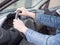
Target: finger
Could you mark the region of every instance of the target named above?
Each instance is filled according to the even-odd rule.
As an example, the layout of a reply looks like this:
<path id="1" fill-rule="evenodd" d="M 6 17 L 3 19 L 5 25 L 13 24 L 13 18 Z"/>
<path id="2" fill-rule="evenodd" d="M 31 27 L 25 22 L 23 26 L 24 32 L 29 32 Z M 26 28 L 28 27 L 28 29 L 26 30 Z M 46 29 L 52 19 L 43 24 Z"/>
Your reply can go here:
<path id="1" fill-rule="evenodd" d="M 17 8 L 17 10 L 15 11 L 21 10 L 21 11 L 26 8 L 22 7 L 21 8 Z"/>
<path id="2" fill-rule="evenodd" d="M 16 24 L 18 23 L 14 22 L 13 25 L 14 26 L 18 26 Z"/>
<path id="3" fill-rule="evenodd" d="M 21 20 L 19 18 L 16 20 Z"/>
<path id="4" fill-rule="evenodd" d="M 17 24 L 15 23 L 17 22 L 13 22 L 13 25 Z"/>
<path id="5" fill-rule="evenodd" d="M 24 14 L 21 13 L 17 14 L 22 16 Z"/>
<path id="6" fill-rule="evenodd" d="M 15 28 L 16 28 L 14 24 L 13 26 Z"/>
<path id="7" fill-rule="evenodd" d="M 16 13 L 18 11 L 22 11 L 22 8 L 17 8 Z"/>
<path id="8" fill-rule="evenodd" d="M 22 10 L 20 8 L 16 8 L 18 9 L 15 11 Z"/>
<path id="9" fill-rule="evenodd" d="M 18 22 L 23 22 L 23 21 L 18 18 Z"/>
<path id="10" fill-rule="evenodd" d="M 17 21 L 19 19 L 13 19 L 13 22 Z"/>

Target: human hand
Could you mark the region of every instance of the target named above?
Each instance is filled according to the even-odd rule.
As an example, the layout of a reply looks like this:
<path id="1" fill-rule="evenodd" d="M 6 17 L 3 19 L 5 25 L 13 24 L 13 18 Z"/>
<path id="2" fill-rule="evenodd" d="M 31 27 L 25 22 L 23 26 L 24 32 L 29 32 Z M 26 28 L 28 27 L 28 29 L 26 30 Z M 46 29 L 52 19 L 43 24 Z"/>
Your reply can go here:
<path id="1" fill-rule="evenodd" d="M 16 11 L 19 12 L 17 11 L 21 11 L 23 12 L 18 14 L 21 16 L 28 16 L 29 11 L 23 7 L 19 8 L 18 7 Z"/>
<path id="2" fill-rule="evenodd" d="M 16 10 L 18 13 L 19 10 L 23 12 L 18 14 L 21 16 L 28 16 L 34 18 L 35 18 L 35 13 L 30 12 L 26 9 L 23 7 L 19 8 Z"/>
<path id="3" fill-rule="evenodd" d="M 24 24 L 20 19 L 14 19 L 13 24 L 14 28 L 15 28 L 21 32 L 24 33 L 26 32 L 27 28 Z"/>

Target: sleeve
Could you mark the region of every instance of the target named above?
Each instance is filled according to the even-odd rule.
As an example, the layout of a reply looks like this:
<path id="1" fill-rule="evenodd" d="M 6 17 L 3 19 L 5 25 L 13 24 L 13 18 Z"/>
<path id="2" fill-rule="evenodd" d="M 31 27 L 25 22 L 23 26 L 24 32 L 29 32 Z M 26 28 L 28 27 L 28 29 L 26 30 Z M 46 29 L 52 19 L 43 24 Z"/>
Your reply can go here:
<path id="1" fill-rule="evenodd" d="M 54 35 L 51 36 L 42 34 L 37 32 L 30 29 L 28 29 L 25 34 L 28 41 L 35 44 L 36 45 L 60 45 L 60 37 L 59 39 L 60 35 L 52 36 Z"/>
<path id="2" fill-rule="evenodd" d="M 15 45 L 19 43 L 19 41 L 23 40 L 22 39 L 22 37 L 19 32 L 20 31 L 14 30 L 16 31 L 10 30 L 6 31 L 6 30 L 0 28 L 0 45 Z"/>
<path id="3" fill-rule="evenodd" d="M 59 29 L 60 29 L 60 17 L 56 16 L 49 15 L 37 13 L 36 14 L 35 22 L 39 24 L 41 24 L 52 27 Z"/>
<path id="4" fill-rule="evenodd" d="M 47 39 L 47 43 L 45 44 L 50 45 L 60 45 L 60 34 L 55 34 L 57 35 L 52 36 Z"/>

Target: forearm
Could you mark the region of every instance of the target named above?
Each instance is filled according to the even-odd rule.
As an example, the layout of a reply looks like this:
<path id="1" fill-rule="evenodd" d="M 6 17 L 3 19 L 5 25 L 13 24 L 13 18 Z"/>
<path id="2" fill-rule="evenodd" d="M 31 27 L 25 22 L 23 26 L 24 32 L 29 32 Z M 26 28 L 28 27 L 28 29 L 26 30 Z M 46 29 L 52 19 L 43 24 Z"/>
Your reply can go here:
<path id="1" fill-rule="evenodd" d="M 28 41 L 37 45 L 41 45 L 39 44 L 43 45 L 46 44 L 47 39 L 49 36 L 48 35 L 44 35 L 35 31 L 31 30 L 33 29 L 28 29 L 25 34 L 26 37 Z"/>
<path id="2" fill-rule="evenodd" d="M 53 16 L 44 14 L 37 13 L 35 18 L 35 22 L 39 24 L 43 24 L 51 27 L 56 27 L 54 28 L 60 29 L 59 26 L 60 28 L 60 17 Z"/>
<path id="3" fill-rule="evenodd" d="M 35 18 L 35 13 L 29 12 L 28 11 L 27 15 L 33 18 L 34 20 Z"/>
<path id="4" fill-rule="evenodd" d="M 59 45 L 60 43 L 58 42 L 60 42 L 59 38 L 60 40 L 59 36 L 60 38 L 60 34 L 52 35 L 45 35 L 32 30 L 33 29 L 28 29 L 25 34 L 26 37 L 28 41 L 37 45 L 56 45 L 54 44 Z"/>

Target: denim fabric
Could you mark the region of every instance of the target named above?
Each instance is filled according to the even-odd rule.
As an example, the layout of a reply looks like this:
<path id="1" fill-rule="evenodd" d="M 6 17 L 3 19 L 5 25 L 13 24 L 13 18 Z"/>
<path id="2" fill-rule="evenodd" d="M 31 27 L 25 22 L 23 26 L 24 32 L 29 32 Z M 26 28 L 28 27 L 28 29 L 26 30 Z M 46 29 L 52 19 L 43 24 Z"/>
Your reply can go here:
<path id="1" fill-rule="evenodd" d="M 54 27 L 59 30 L 60 30 L 60 17 L 56 16 L 43 14 L 38 13 L 37 12 L 36 17 L 35 19 L 36 23 L 41 24 L 39 23 L 46 25 L 47 26 Z"/>
<path id="2" fill-rule="evenodd" d="M 43 24 L 51 27 L 55 27 L 57 30 L 57 31 L 56 35 L 45 35 L 32 30 L 33 29 L 27 29 L 26 33 L 25 34 L 28 41 L 37 45 L 60 45 L 60 27 L 59 29 L 60 25 L 60 19 L 59 21 L 60 17 L 53 16 L 44 14 L 37 13 L 36 16 L 35 20 L 38 24 L 42 23 Z M 59 33 L 58 34 L 58 32 L 59 32 Z"/>

